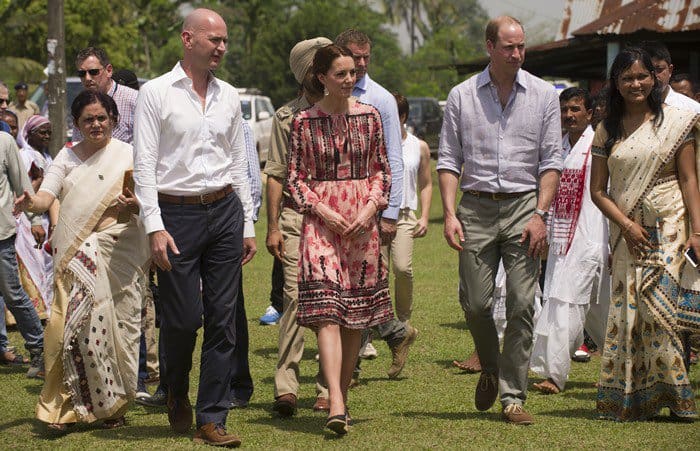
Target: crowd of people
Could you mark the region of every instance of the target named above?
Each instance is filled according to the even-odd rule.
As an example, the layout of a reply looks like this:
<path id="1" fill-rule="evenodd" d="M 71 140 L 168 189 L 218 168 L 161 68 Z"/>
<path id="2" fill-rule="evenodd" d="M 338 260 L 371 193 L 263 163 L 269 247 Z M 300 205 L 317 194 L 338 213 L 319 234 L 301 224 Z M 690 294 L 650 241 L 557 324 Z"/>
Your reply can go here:
<path id="1" fill-rule="evenodd" d="M 122 427 L 131 401 L 166 408 L 172 431 L 187 434 L 195 424 L 194 442 L 218 446 L 240 446 L 241 438 L 225 429 L 229 409 L 247 406 L 253 392 L 242 271 L 257 252 L 254 226 L 262 200 L 262 183 L 252 131 L 243 119 L 237 89 L 214 75 L 227 49 L 227 24 L 214 10 L 196 9 L 185 18 L 181 34 L 183 54 L 171 71 L 140 86 L 132 72 L 115 72 L 104 49 L 89 47 L 79 52 L 74 64 L 85 89 L 72 102 L 73 142 L 52 158 L 48 151 L 52 125 L 27 98 L 27 84 L 16 84 L 16 101 L 8 106 L 8 88 L 0 82 L 0 147 L 5 163 L 0 178 L 0 300 L 14 316 L 30 359 L 9 346 L 2 316 L 0 355 L 3 364 L 29 365 L 28 376 L 44 379 L 35 414 L 52 431 L 65 434 L 75 423 L 99 421 L 107 429 Z M 572 361 L 585 341 L 602 352 L 596 406 L 599 417 L 623 421 L 651 419 L 666 407 L 679 422 L 698 418 L 689 372 L 692 335 L 700 332 L 700 275 L 694 255 L 700 255 L 700 192 L 698 188 L 700 113 L 691 78 L 673 75 L 671 56 L 663 44 L 648 41 L 621 51 L 614 60 L 606 87 L 595 98 L 584 88 L 569 88 L 558 94 L 552 85 L 520 68 L 525 58 L 525 31 L 517 19 L 504 15 L 489 21 L 484 36 L 490 63 L 484 70 L 454 87 L 447 98 L 437 164 L 446 243 L 459 254 L 459 299 L 476 351 L 458 367 L 481 374 L 473 397 L 476 410 L 487 411 L 500 399 L 503 420 L 524 426 L 536 421 L 525 407 L 530 369 L 544 378 L 532 387 L 548 395 L 564 391 Z M 391 93 L 368 76 L 373 41 L 364 32 L 349 28 L 334 39 L 317 37 L 300 41 L 290 50 L 289 63 L 299 94 L 276 112 L 266 166 L 267 249 L 274 258 L 271 301 L 263 323 L 280 323 L 272 410 L 282 417 L 295 416 L 305 327 L 318 337 L 315 411 L 327 412 L 326 429 L 341 437 L 354 424 L 347 406 L 350 389 L 360 377 L 359 357 L 376 355 L 371 336 L 385 340 L 391 352 L 390 379 L 400 375 L 419 332 L 412 324 L 414 240 L 426 235 L 432 192 L 430 149 L 405 127 L 410 107 L 404 95 Z M 198 391 L 194 409 L 188 394 L 197 330 L 204 328 Z M 394 273 L 394 303 L 390 294 L 390 272 Z M 159 381 L 152 395 L 145 383 Z"/>

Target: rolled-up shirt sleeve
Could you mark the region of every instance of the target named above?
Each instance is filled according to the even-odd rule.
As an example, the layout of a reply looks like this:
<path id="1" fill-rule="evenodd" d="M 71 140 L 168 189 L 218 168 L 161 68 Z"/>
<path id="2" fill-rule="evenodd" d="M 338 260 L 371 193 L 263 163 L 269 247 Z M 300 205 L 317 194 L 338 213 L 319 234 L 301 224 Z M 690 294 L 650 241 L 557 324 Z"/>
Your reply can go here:
<path id="1" fill-rule="evenodd" d="M 159 139 L 161 126 L 159 113 L 160 109 L 160 102 L 156 91 L 149 89 L 148 83 L 141 88 L 136 105 L 134 121 L 134 168 L 135 194 L 141 205 L 140 214 L 147 234 L 165 229 L 161 216 L 158 200 L 156 169 L 159 151 Z"/>
<path id="2" fill-rule="evenodd" d="M 563 165 L 563 160 L 561 124 L 561 116 L 559 100 L 554 89 L 549 92 L 544 114 L 539 152 L 539 160 L 538 175 L 540 175 L 545 171 L 554 169 L 561 172 Z"/>
<path id="3" fill-rule="evenodd" d="M 459 93 L 457 89 L 453 88 L 447 98 L 440 138 L 438 155 L 437 170 L 448 170 L 455 173 L 459 176 L 461 173 L 464 158 L 462 148 L 462 142 L 460 126 L 460 112 Z"/>

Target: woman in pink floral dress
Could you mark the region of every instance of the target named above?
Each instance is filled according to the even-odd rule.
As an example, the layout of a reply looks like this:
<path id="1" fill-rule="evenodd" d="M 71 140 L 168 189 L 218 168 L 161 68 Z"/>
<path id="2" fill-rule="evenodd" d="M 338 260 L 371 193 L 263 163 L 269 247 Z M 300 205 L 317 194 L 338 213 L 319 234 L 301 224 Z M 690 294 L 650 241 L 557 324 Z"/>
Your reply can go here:
<path id="1" fill-rule="evenodd" d="M 297 318 L 299 324 L 317 331 L 321 366 L 329 388 L 330 413 L 326 426 L 341 436 L 347 432 L 348 417 L 346 407 L 347 391 L 359 351 L 362 330 L 390 320 L 393 316 L 386 269 L 381 262 L 377 212 L 387 207 L 391 178 L 384 142 L 380 115 L 374 107 L 359 102 L 351 96 L 356 78 L 351 52 L 333 45 L 317 50 L 312 68 L 315 82 L 326 95 L 315 105 L 298 113 L 292 121 L 288 165 L 288 188 L 297 207 L 304 214 L 299 253 L 299 302 Z"/>

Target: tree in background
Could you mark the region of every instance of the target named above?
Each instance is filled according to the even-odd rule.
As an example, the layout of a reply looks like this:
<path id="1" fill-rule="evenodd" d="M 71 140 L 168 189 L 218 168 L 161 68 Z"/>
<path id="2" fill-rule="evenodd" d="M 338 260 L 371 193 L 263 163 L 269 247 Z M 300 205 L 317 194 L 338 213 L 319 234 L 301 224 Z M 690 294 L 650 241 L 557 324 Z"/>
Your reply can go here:
<path id="1" fill-rule="evenodd" d="M 325 36 L 332 40 L 337 34 L 350 27 L 358 28 L 369 35 L 373 41 L 370 74 L 372 78 L 391 90 L 403 89 L 405 63 L 394 35 L 382 26 L 387 19 L 361 2 L 350 0 L 327 1 L 323 0 L 251 0 L 222 2 L 226 8 L 219 9 L 229 25 L 230 45 L 224 68 L 235 86 L 256 87 L 272 98 L 274 105 L 279 106 L 296 96 L 297 85 L 289 68 L 289 52 L 297 42 L 316 36 Z M 253 10 L 265 18 L 264 26 L 250 26 L 249 18 Z M 249 47 L 237 43 L 250 43 Z"/>
<path id="2" fill-rule="evenodd" d="M 422 36 L 423 44 L 408 60 L 405 95 L 414 96 L 426 96 L 445 99 L 450 89 L 462 80 L 454 69 L 432 70 L 431 66 L 459 63 L 483 55 L 485 51 L 484 40 L 484 30 L 488 17 L 485 11 L 476 0 L 417 0 L 420 4 L 421 12 L 415 26 Z M 412 3 L 406 1 L 394 3 Z"/>
<path id="3" fill-rule="evenodd" d="M 229 26 L 229 52 L 216 75 L 238 87 L 257 87 L 279 106 L 296 95 L 296 83 L 288 67 L 289 51 L 296 42 L 315 36 L 326 36 L 332 39 L 345 28 L 354 27 L 366 32 L 373 40 L 370 76 L 391 91 L 400 91 L 407 95 L 422 95 L 444 98 L 451 87 L 460 81 L 454 71 L 433 71 L 428 67 L 462 61 L 483 54 L 483 30 L 487 16 L 475 0 L 410 0 L 381 2 L 365 0 L 221 0 L 209 3 L 177 0 L 125 0 L 118 2 L 103 0 L 65 0 L 65 22 L 67 75 L 73 75 L 73 60 L 79 49 L 92 45 L 106 48 L 115 67 L 134 70 L 140 77 L 151 78 L 170 70 L 181 55 L 179 31 L 182 23 L 182 8 L 208 6 L 222 14 Z M 3 25 L 0 54 L 4 58 L 0 64 L 0 78 L 11 84 L 21 80 L 37 83 L 45 78 L 38 68 L 46 65 L 47 0 L 0 0 L 0 21 Z M 397 17 L 410 17 L 420 46 L 409 58 L 402 54 L 395 36 L 386 25 Z M 393 7 L 391 14 L 378 13 L 374 8 L 381 3 Z"/>

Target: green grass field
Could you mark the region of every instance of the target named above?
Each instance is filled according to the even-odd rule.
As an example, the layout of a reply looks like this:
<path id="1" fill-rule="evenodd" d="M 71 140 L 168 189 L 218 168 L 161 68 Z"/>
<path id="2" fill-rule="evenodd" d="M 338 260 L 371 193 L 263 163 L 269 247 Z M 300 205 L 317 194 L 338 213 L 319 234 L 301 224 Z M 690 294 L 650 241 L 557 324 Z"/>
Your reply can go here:
<path id="1" fill-rule="evenodd" d="M 243 447 L 266 449 L 360 448 L 365 449 L 477 449 L 492 448 L 565 449 L 696 449 L 700 442 L 700 424 L 680 424 L 662 420 L 650 422 L 623 424 L 596 419 L 594 386 L 599 370 L 599 358 L 587 364 L 574 363 L 566 391 L 559 395 L 543 396 L 531 390 L 526 407 L 535 415 L 535 424 L 527 427 L 508 425 L 501 421 L 498 403 L 488 412 L 480 413 L 473 406 L 473 393 L 479 375 L 467 375 L 452 367 L 452 359 L 466 357 L 474 348 L 457 300 L 457 256 L 443 241 L 439 190 L 435 187 L 429 235 L 417 242 L 414 258 L 415 300 L 412 323 L 421 332 L 410 354 L 408 363 L 398 380 L 389 380 L 385 374 L 391 362 L 390 352 L 383 342 L 374 341 L 380 355 L 376 360 L 364 362 L 361 385 L 351 390 L 349 402 L 355 425 L 345 438 L 337 439 L 323 431 L 324 415 L 310 410 L 315 398 L 313 382 L 316 369 L 314 335 L 308 330 L 306 334 L 307 346 L 301 366 L 301 384 L 298 415 L 290 419 L 279 419 L 271 413 L 278 326 L 260 326 L 257 320 L 268 304 L 272 258 L 264 248 L 265 229 L 264 210 L 257 228 L 259 253 L 245 269 L 245 291 L 250 332 L 250 362 L 256 387 L 250 407 L 229 413 L 227 428 L 243 437 Z M 0 371 L 0 449 L 190 449 L 196 447 L 189 435 L 176 435 L 169 430 L 166 412 L 134 405 L 127 415 L 128 426 L 108 432 L 96 426 L 78 426 L 70 434 L 58 438 L 47 435 L 45 427 L 34 418 L 34 407 L 42 382 L 24 378 L 24 370 L 1 366 Z M 191 375 L 190 399 L 194 402 L 197 388 L 198 369 L 196 364 Z M 21 349 L 23 343 L 17 331 L 10 332 L 10 342 Z M 697 394 L 700 375 L 696 365 L 691 374 Z M 531 376 L 531 383 L 540 379 Z"/>

